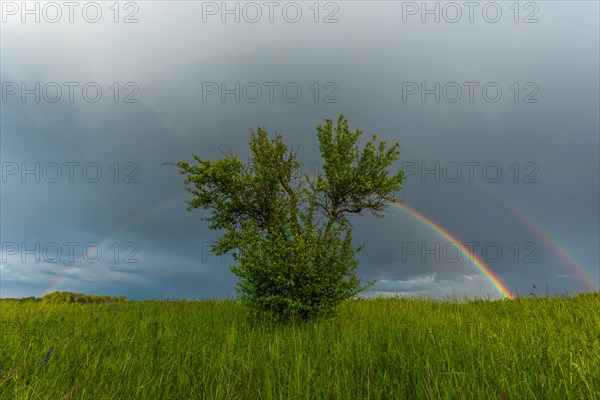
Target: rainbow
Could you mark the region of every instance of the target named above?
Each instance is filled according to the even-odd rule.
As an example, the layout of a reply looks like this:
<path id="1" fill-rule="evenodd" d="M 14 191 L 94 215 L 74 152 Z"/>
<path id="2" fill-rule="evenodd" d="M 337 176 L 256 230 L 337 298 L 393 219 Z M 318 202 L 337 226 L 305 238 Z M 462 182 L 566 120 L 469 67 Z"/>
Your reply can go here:
<path id="1" fill-rule="evenodd" d="M 559 245 L 558 241 L 550 236 L 545 230 L 541 228 L 539 224 L 535 222 L 517 208 L 513 206 L 499 194 L 478 185 L 476 186 L 479 190 L 493 200 L 511 214 L 539 238 L 552 250 L 567 267 L 574 272 L 580 282 L 588 289 L 592 291 L 598 291 L 600 287 L 595 278 L 583 267 L 582 263 L 578 262 L 567 250 L 564 246 Z"/>
<path id="2" fill-rule="evenodd" d="M 502 200 L 500 196 L 476 185 L 478 189 L 500 205 L 547 244 L 571 270 L 575 272 L 579 280 L 585 284 L 586 288 L 596 292 L 599 288 L 594 279 L 572 256 L 547 234 L 533 221 L 513 206 Z M 474 256 L 455 236 L 426 216 L 405 204 L 393 203 L 397 207 L 431 228 L 443 237 L 456 244 L 459 249 L 472 260 L 475 265 L 498 291 L 506 298 L 513 298 L 510 290 L 496 277 L 488 266 L 480 259 Z M 111 240 L 116 234 L 146 218 L 161 209 L 184 197 L 186 193 L 180 193 L 144 210 L 109 233 L 97 243 L 101 246 Z M 84 257 L 79 257 L 55 279 L 45 293 L 55 291 L 76 269 Z"/>
<path id="3" fill-rule="evenodd" d="M 407 213 L 419 221 L 424 223 L 446 239 L 452 242 L 466 255 L 471 259 L 473 263 L 483 274 L 494 287 L 504 298 L 513 299 L 514 297 L 508 288 L 481 259 L 471 252 L 453 235 L 441 226 L 423 214 L 405 204 L 394 202 L 393 205 Z"/>
<path id="4" fill-rule="evenodd" d="M 170 205 L 176 201 L 182 199 L 186 193 L 184 192 L 168 198 L 163 201 L 148 208 L 134 216 L 106 235 L 98 242 L 95 244 L 102 246 L 108 242 L 117 234 L 126 228 L 135 224 L 161 209 Z M 59 286 L 66 280 L 69 275 L 73 273 L 80 264 L 84 257 L 82 256 L 71 262 L 71 266 L 67 267 L 51 284 L 44 294 L 52 292 L 58 289 Z"/>
<path id="5" fill-rule="evenodd" d="M 512 299 L 513 297 L 509 289 L 497 278 L 486 264 L 473 254 L 469 254 L 468 249 L 454 236 L 445 229 L 421 213 L 412 208 L 407 205 L 399 203 L 392 203 L 397 207 L 415 218 L 430 227 L 439 234 L 456 245 L 465 255 L 468 255 L 475 265 L 484 275 L 494 287 L 503 297 Z M 181 193 L 167 199 L 139 213 L 102 238 L 98 243 L 101 246 L 109 241 L 118 233 L 153 214 L 159 210 L 170 205 L 184 197 L 185 193 Z M 65 268 L 65 271 L 55 279 L 45 293 L 49 293 L 57 290 L 60 286 L 76 269 L 83 259 L 83 256 L 75 260 L 70 267 Z"/>
<path id="6" fill-rule="evenodd" d="M 568 269 L 574 273 L 578 280 L 583 284 L 585 288 L 592 291 L 596 291 L 600 290 L 600 276 L 593 277 L 591 270 L 594 268 L 590 266 L 587 268 L 572 255 L 570 253 L 565 246 L 560 244 L 558 240 L 552 237 L 540 224 L 529 217 L 515 205 L 495 191 L 493 191 L 476 182 L 474 182 L 468 185 L 473 187 L 500 206 L 521 224 L 524 226 L 545 244 L 562 262 Z M 423 159 L 430 161 L 439 161 L 439 159 L 433 155 L 422 151 L 411 145 L 409 150 L 416 153 Z"/>

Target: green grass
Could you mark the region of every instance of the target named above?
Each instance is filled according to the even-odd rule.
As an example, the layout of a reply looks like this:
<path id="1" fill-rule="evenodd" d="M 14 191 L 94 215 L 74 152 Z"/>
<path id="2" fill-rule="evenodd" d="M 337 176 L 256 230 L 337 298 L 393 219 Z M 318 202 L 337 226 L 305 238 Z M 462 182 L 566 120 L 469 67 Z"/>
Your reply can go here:
<path id="1" fill-rule="evenodd" d="M 35 302 L 0 301 L 0 399 L 319 399 L 323 398 L 340 399 L 600 399 L 600 293 L 594 293 L 568 298 L 536 298 L 499 301 L 438 301 L 423 299 L 395 299 L 355 300 L 344 303 L 334 318 L 300 326 L 261 325 L 251 322 L 242 306 L 234 301 L 204 302 L 132 302 L 108 304 L 71 304 L 53 305 Z"/>

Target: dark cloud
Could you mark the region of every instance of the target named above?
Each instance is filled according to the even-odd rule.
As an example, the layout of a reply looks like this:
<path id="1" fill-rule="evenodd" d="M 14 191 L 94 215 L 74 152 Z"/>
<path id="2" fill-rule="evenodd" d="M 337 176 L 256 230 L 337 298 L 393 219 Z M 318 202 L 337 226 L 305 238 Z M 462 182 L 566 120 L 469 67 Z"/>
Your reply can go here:
<path id="1" fill-rule="evenodd" d="M 290 146 L 298 147 L 306 168 L 316 168 L 319 157 L 314 127 L 325 120 L 345 113 L 351 126 L 401 144 L 401 156 L 394 168 L 412 168 L 400 198 L 462 241 L 480 242 L 477 255 L 515 292 L 528 294 L 533 284 L 558 292 L 586 290 L 599 283 L 599 103 L 597 3 L 539 2 L 539 24 L 514 23 L 512 11 L 502 3 L 503 15 L 499 23 L 488 23 L 476 12 L 474 21 L 420 23 L 420 14 L 403 16 L 402 3 L 338 3 L 337 24 L 314 23 L 312 11 L 305 5 L 301 22 L 221 23 L 219 14 L 202 22 L 202 3 L 141 2 L 137 24 L 113 24 L 109 17 L 98 23 L 23 23 L 13 19 L 2 25 L 1 78 L 5 95 L 8 83 L 57 82 L 64 95 L 55 103 L 11 96 L 2 105 L 0 128 L 3 172 L 20 169 L 1 184 L 1 241 L 42 247 L 52 242 L 98 243 L 105 257 L 98 263 L 34 262 L 4 250 L 0 286 L 2 296 L 38 295 L 52 287 L 57 275 L 65 277 L 57 288 L 95 293 L 124 294 L 133 298 L 172 297 L 224 297 L 234 294 L 235 279 L 226 260 L 207 253 L 207 244 L 219 234 L 208 230 L 200 212 L 186 213 L 181 175 L 164 161 L 191 160 L 193 152 L 213 159 L 229 148 L 245 159 L 250 131 L 260 127 L 283 134 Z M 355 217 L 355 241 L 367 244 L 360 254 L 360 276 L 378 281 L 369 294 L 409 293 L 442 296 L 465 293 L 474 296 L 496 292 L 466 256 L 456 262 L 422 255 L 423 249 L 448 246 L 449 240 L 398 208 L 381 220 Z M 81 88 L 90 82 L 102 89 L 102 98 L 94 104 L 82 99 Z M 239 104 L 230 93 L 222 103 L 220 93 L 206 95 L 207 88 L 220 90 L 223 82 L 228 90 L 240 85 Z M 123 263 L 127 244 L 134 243 L 137 263 Z M 40 183 L 33 173 L 20 177 L 22 167 L 33 168 L 40 162 Z M 74 101 L 68 101 L 65 82 L 77 82 Z M 583 269 L 576 271 L 560 257 L 566 252 Z M 421 89 L 433 89 L 439 81 L 439 103 L 433 93 L 421 98 Z M 62 178 L 53 184 L 54 163 L 61 166 Z M 297 102 L 289 101 L 299 86 L 303 94 Z M 503 255 L 494 263 L 492 251 L 500 247 Z M 490 101 L 499 86 L 503 94 L 497 102 Z M 416 254 L 406 255 L 413 244 L 420 246 Z M 118 262 L 114 262 L 114 243 L 120 250 Z M 68 180 L 70 164 L 74 168 L 73 183 Z M 103 176 L 92 183 L 98 167 Z M 320 20 L 331 10 L 321 10 Z M 487 255 L 480 248 L 489 243 Z M 580 272 L 587 274 L 587 287 Z M 269 87 L 275 88 L 270 102 Z"/>

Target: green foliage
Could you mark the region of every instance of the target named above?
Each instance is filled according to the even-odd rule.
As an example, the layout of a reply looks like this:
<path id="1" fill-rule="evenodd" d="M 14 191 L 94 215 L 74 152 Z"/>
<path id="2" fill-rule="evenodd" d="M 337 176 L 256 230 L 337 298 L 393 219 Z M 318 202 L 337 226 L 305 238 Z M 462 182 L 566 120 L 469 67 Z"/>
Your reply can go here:
<path id="1" fill-rule="evenodd" d="M 240 279 L 238 288 L 245 302 L 259 312 L 279 320 L 307 320 L 331 313 L 339 303 L 365 289 L 355 274 L 358 263 L 354 254 L 361 249 L 352 245 L 351 226 L 348 216 L 368 210 L 377 217 L 396 199 L 391 193 L 400 190 L 405 177 L 402 170 L 388 177 L 388 170 L 399 155 L 399 143 L 386 148 L 385 140 L 377 144 L 375 135 L 360 149 L 357 143 L 362 131 L 350 131 L 346 118 L 340 115 L 335 128 L 330 118 L 317 128 L 323 164 L 324 174 L 312 178 L 304 174 L 296 157 L 297 151 L 290 151 L 278 133 L 272 139 L 261 127 L 252 133 L 249 145 L 252 154 L 247 166 L 231 153 L 217 161 L 204 160 L 195 154 L 196 166 L 179 160 L 180 174 L 187 175 L 184 184 L 192 198 L 186 201 L 189 210 L 198 209 L 210 210 L 211 215 L 206 218 L 211 229 L 224 231 L 224 235 L 214 243 L 212 250 L 217 256 L 236 249 L 235 260 L 240 263 L 230 268 Z"/>
<path id="2" fill-rule="evenodd" d="M 99 296 L 80 293 L 74 293 L 66 291 L 60 292 L 56 291 L 45 295 L 40 299 L 44 303 L 54 304 L 67 303 L 77 303 L 81 304 L 92 303 L 101 303 L 124 302 L 128 300 L 125 296 L 114 297 L 103 295 Z"/>
<path id="3" fill-rule="evenodd" d="M 322 241 L 319 234 L 307 233 L 301 241 L 286 242 L 284 238 L 275 234 L 272 240 L 267 240 L 255 230 L 246 230 L 246 239 L 239 244 L 240 256 L 237 257 L 241 265 L 232 267 L 233 272 L 241 278 L 239 285 L 243 300 L 260 310 L 268 312 L 269 316 L 277 320 L 295 320 L 306 321 L 315 316 L 328 314 L 342 301 L 357 294 L 361 290 L 360 283 L 353 272 L 358 264 L 354 256 L 355 250 L 352 244 L 350 232 L 346 229 L 346 236 L 342 239 L 338 237 L 338 231 L 342 229 L 336 226 L 334 234 Z"/>

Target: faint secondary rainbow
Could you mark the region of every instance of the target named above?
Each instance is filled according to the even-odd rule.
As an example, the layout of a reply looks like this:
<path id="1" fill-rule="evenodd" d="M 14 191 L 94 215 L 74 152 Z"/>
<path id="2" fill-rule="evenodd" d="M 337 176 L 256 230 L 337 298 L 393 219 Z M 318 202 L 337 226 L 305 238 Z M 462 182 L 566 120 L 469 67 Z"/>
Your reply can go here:
<path id="1" fill-rule="evenodd" d="M 577 260 L 566 247 L 562 244 L 537 222 L 527 215 L 518 207 L 514 203 L 498 193 L 476 182 L 469 184 L 500 206 L 542 241 L 562 262 L 566 267 L 574 273 L 578 280 L 589 290 L 596 291 L 600 290 L 600 276 L 593 276 L 591 271 L 594 267 L 589 265 L 586 267 L 583 262 Z M 411 145 L 411 151 L 417 154 L 423 159 L 435 162 L 440 160 L 433 155 L 422 151 Z"/>
<path id="2" fill-rule="evenodd" d="M 570 254 L 565 247 L 560 245 L 558 241 L 550 236 L 541 226 L 521 211 L 516 207 L 512 205 L 499 194 L 483 187 L 479 185 L 478 189 L 510 213 L 533 233 L 543 240 L 543 241 L 560 259 L 568 268 L 574 272 L 580 282 L 588 289 L 594 291 L 599 291 L 599 286 L 598 281 L 589 273 L 587 269 Z"/>
<path id="3" fill-rule="evenodd" d="M 393 203 L 395 206 L 404 211 L 418 220 L 424 223 L 446 239 L 452 242 L 466 255 L 472 259 L 473 264 L 478 268 L 499 293 L 505 298 L 512 299 L 514 298 L 511 292 L 508 288 L 493 272 L 483 261 L 465 247 L 462 242 L 444 228 L 423 214 L 405 204 L 399 203 Z"/>

